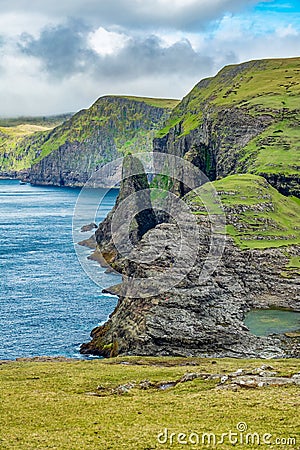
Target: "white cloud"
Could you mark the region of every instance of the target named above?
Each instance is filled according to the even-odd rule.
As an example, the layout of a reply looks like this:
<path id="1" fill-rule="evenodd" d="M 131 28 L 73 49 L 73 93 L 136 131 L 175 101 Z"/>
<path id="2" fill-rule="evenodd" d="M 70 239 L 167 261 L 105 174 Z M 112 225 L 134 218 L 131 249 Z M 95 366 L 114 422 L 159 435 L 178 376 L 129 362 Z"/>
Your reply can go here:
<path id="1" fill-rule="evenodd" d="M 109 31 L 102 27 L 101 27 L 89 34 L 88 40 L 90 47 L 97 53 L 102 56 L 111 55 L 115 53 L 118 53 L 121 49 L 125 47 L 128 42 L 130 38 L 123 33 L 118 33 L 111 31 Z"/>
<path id="2" fill-rule="evenodd" d="M 298 31 L 294 28 L 292 24 L 287 25 L 289 26 L 281 27 L 277 28 L 276 33 L 279 37 L 284 38 L 288 36 L 297 36 L 299 35 L 299 31 Z"/>
<path id="3" fill-rule="evenodd" d="M 26 12 L 27 13 L 11 12 L 6 13 L 0 13 L 0 33 L 8 38 L 14 38 L 22 33 L 29 33 L 34 36 L 37 37 L 41 31 L 45 26 L 54 25 L 58 23 L 58 18 L 56 21 L 53 17 L 51 20 L 46 16 L 42 14 Z"/>

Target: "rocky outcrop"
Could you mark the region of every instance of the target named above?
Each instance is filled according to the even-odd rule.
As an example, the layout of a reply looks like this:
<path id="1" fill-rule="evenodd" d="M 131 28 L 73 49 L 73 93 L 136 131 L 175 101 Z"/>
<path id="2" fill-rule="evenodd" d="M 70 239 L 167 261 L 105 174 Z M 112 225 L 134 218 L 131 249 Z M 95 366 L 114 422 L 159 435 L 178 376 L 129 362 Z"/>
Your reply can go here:
<path id="1" fill-rule="evenodd" d="M 300 246 L 276 248 L 240 250 L 228 236 L 219 267 L 215 267 L 214 254 L 210 254 L 210 221 L 207 215 L 199 214 L 197 218 L 199 225 L 199 239 L 184 247 L 181 256 L 182 265 L 187 266 L 191 255 L 196 254 L 195 263 L 189 269 L 187 275 L 176 281 L 169 277 L 169 289 L 161 285 L 160 273 L 172 269 L 181 237 L 177 224 L 163 223 L 148 231 L 137 244 L 128 257 L 129 261 L 121 258 L 118 262 L 118 268 L 123 270 L 124 277 L 122 285 L 110 290 L 119 295 L 119 303 L 107 323 L 92 330 L 92 342 L 82 345 L 81 352 L 104 356 L 129 355 L 165 355 L 182 356 L 267 358 L 278 357 L 300 357 L 300 337 L 283 335 L 264 337 L 253 336 L 244 323 L 245 313 L 253 308 L 286 308 L 300 311 L 300 297 L 299 293 L 300 279 L 298 271 L 292 271 L 285 277 L 284 272 L 290 259 L 300 256 Z M 142 280 L 156 294 L 132 297 L 132 281 L 137 279 Z M 211 264 L 215 269 L 208 277 L 202 278 L 204 266 Z M 224 236 L 218 235 L 214 243 L 216 249 L 222 247 Z M 232 206 L 228 212 L 228 217 L 234 217 Z"/>
<path id="2" fill-rule="evenodd" d="M 28 179 L 29 171 L 27 170 L 23 170 L 19 171 L 0 171 L 0 179 L 15 179 L 25 181 Z"/>
<path id="3" fill-rule="evenodd" d="M 122 180 L 120 188 L 120 193 L 117 199 L 115 206 L 104 221 L 99 226 L 95 234 L 95 236 L 98 246 L 93 257 L 105 266 L 108 264 L 112 266 L 116 266 L 122 257 L 121 251 L 123 246 L 126 253 L 126 243 L 129 246 L 137 244 L 145 233 L 156 226 L 157 222 L 156 216 L 152 208 L 148 180 L 142 164 L 139 159 L 131 155 L 129 155 L 123 159 Z M 115 214 L 120 206 L 126 199 L 129 200 L 122 212 L 120 220 L 115 223 L 114 230 L 114 237 L 113 239 L 112 221 Z M 130 230 L 125 230 L 125 238 L 122 228 L 123 223 L 130 224 Z M 117 242 L 119 249 L 115 246 Z M 129 237 L 129 243 L 126 242 Z"/>
<path id="4" fill-rule="evenodd" d="M 253 117 L 245 111 L 237 108 L 229 108 L 223 109 L 211 107 L 206 107 L 203 112 L 203 117 L 200 126 L 185 135 L 182 122 L 179 122 L 165 137 L 154 139 L 154 151 L 175 155 L 186 159 L 197 166 L 200 170 L 204 172 L 211 181 L 225 176 L 235 172 L 239 162 L 238 154 L 241 153 L 243 148 L 254 138 L 260 134 L 271 124 L 273 120 L 272 116 L 266 114 L 258 117 Z"/>
<path id="5" fill-rule="evenodd" d="M 271 174 L 262 172 L 261 175 L 273 186 L 280 192 L 285 195 L 293 195 L 300 198 L 300 175 L 295 174 L 291 175 L 282 173 L 276 174 Z"/>
<path id="6" fill-rule="evenodd" d="M 91 343 L 82 345 L 81 352 L 107 356 L 116 354 L 137 355 L 159 355 L 229 357 L 257 357 L 266 358 L 273 357 L 300 356 L 299 340 L 284 336 L 258 337 L 251 334 L 243 322 L 246 312 L 252 308 L 263 307 L 277 307 L 292 308 L 300 312 L 299 277 L 284 278 L 279 275 L 287 262 L 284 252 L 278 249 L 245 251 L 240 251 L 228 240 L 222 261 L 210 279 L 198 282 L 207 246 L 203 235 L 201 249 L 198 259 L 198 263 L 191 271 L 184 281 L 163 295 L 144 299 L 121 297 L 117 307 L 106 324 L 93 330 Z M 171 245 L 171 240 L 178 238 L 172 224 L 161 224 L 146 234 L 137 248 L 138 253 L 149 245 L 149 241 L 156 242 L 156 253 L 163 252 L 166 245 Z M 136 269 L 126 275 L 139 276 L 151 276 L 156 267 L 150 266 Z M 292 252 L 299 256 L 299 248 L 292 248 Z M 167 256 L 164 262 L 167 268 L 171 262 Z M 162 263 L 161 259 L 158 264 L 161 271 Z M 161 241 L 164 248 L 158 247 Z"/>

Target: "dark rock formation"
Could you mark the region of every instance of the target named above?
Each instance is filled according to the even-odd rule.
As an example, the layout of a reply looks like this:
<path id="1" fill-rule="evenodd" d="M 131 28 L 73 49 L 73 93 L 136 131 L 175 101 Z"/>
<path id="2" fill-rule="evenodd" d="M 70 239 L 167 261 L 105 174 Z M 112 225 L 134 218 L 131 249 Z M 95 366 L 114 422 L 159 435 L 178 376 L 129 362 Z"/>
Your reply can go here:
<path id="1" fill-rule="evenodd" d="M 109 291 L 120 297 L 117 307 L 107 323 L 92 330 L 92 342 L 82 345 L 81 352 L 113 357 L 117 354 L 138 355 L 207 356 L 214 357 L 300 357 L 299 336 L 282 335 L 265 337 L 258 337 L 251 334 L 244 323 L 245 314 L 252 308 L 287 308 L 300 312 L 300 296 L 299 292 L 300 278 L 298 269 L 286 272 L 289 261 L 300 256 L 300 246 L 241 250 L 227 237 L 224 251 L 217 267 L 215 256 L 225 243 L 223 233 L 215 235 L 211 252 L 211 218 L 203 213 L 201 207 L 196 205 L 194 209 L 197 219 L 198 234 L 196 238 L 183 242 L 180 228 L 174 223 L 162 223 L 145 233 L 128 255 L 119 257 L 112 246 L 110 228 L 113 212 L 97 230 L 97 242 L 106 252 L 109 262 L 117 262 L 116 266 L 124 275 L 122 284 Z M 247 208 L 231 204 L 225 207 L 229 224 L 236 224 L 237 216 L 247 214 Z M 130 190 L 125 188 L 127 194 L 144 183 L 130 182 Z M 250 207 L 259 213 L 266 205 L 259 204 Z M 212 269 L 206 278 L 202 275 L 208 266 Z M 189 216 L 181 220 L 189 228 Z M 180 253 L 179 265 L 175 271 Z"/>
<path id="2" fill-rule="evenodd" d="M 92 223 L 85 225 L 81 227 L 81 232 L 86 232 L 94 230 L 92 229 L 97 229 L 98 227 L 95 223 Z"/>
<path id="3" fill-rule="evenodd" d="M 122 172 L 122 180 L 119 194 L 115 206 L 104 221 L 99 226 L 95 234 L 98 247 L 96 254 L 98 253 L 98 259 L 104 266 L 108 264 L 113 266 L 122 256 L 116 247 L 115 243 L 117 243 L 120 249 L 124 249 L 125 254 L 127 252 L 126 243 L 129 247 L 136 244 L 148 230 L 155 227 L 157 220 L 151 204 L 149 186 L 148 180 L 141 162 L 134 156 L 129 155 L 124 158 Z M 116 212 L 127 198 L 128 201 L 119 219 L 115 224 L 114 236 L 112 236 L 112 220 Z M 123 223 L 130 224 L 130 230 L 122 230 Z M 129 237 L 129 242 L 126 241 Z"/>
<path id="4" fill-rule="evenodd" d="M 21 171 L 1 171 L 0 174 L 0 179 L 15 179 L 24 181 L 28 181 L 29 170 L 23 170 Z"/>
<path id="5" fill-rule="evenodd" d="M 204 261 L 208 254 L 208 230 L 210 225 L 206 216 L 200 216 L 200 237 L 197 260 L 186 277 L 166 293 L 144 298 L 134 298 L 126 296 L 126 289 L 131 289 L 126 284 L 126 277 L 118 291 L 122 293 L 117 307 L 106 324 L 92 330 L 92 342 L 82 345 L 81 352 L 113 357 L 117 354 L 136 355 L 156 355 L 230 357 L 255 357 L 268 358 L 273 357 L 300 356 L 299 338 L 283 336 L 257 337 L 251 334 L 243 322 L 246 312 L 253 308 L 265 308 L 272 307 L 289 308 L 300 311 L 299 276 L 296 272 L 287 278 L 281 275 L 289 259 L 287 255 L 300 257 L 300 247 L 290 247 L 287 254 L 287 249 L 240 250 L 228 238 L 220 264 L 212 275 L 204 280 L 200 276 Z M 159 224 L 153 229 L 147 232 L 130 255 L 131 259 L 153 250 L 159 257 L 151 264 L 124 264 L 123 269 L 128 277 L 149 279 L 152 289 L 156 285 L 152 275 L 172 267 L 170 253 L 180 238 L 179 230 L 172 224 Z M 186 249 L 182 259 L 189 259 L 189 252 L 194 252 L 195 248 Z"/>

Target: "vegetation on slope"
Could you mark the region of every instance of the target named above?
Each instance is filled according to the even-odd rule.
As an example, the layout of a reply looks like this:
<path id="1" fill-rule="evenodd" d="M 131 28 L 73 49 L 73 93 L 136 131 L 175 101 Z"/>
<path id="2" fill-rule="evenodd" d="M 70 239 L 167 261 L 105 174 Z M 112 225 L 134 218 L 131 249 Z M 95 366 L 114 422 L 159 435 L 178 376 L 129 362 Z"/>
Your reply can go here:
<path id="1" fill-rule="evenodd" d="M 177 139 L 187 135 L 192 131 L 202 126 L 204 119 L 212 121 L 216 119 L 219 112 L 234 108 L 244 114 L 254 117 L 267 117 L 271 124 L 265 131 L 242 149 L 237 151 L 236 159 L 238 160 L 237 168 L 238 172 L 249 172 L 257 174 L 300 174 L 299 143 L 300 106 L 300 58 L 292 58 L 288 59 L 282 59 L 251 61 L 243 64 L 228 66 L 222 69 L 215 77 L 203 80 L 199 83 L 193 89 L 174 110 L 164 128 L 156 135 L 160 138 L 166 136 L 170 130 L 177 126 L 180 130 L 180 134 L 176 134 Z"/>
<path id="2" fill-rule="evenodd" d="M 31 146 L 32 143 L 39 142 L 47 136 L 52 129 L 60 125 L 65 120 L 69 118 L 72 114 L 64 114 L 56 116 L 7 118 L 0 118 L 0 171 L 17 171 L 29 168 L 36 156 L 37 152 L 36 146 Z"/>
<path id="3" fill-rule="evenodd" d="M 237 392 L 229 390 L 216 390 L 217 380 L 208 381 L 197 379 L 166 389 L 150 389 L 146 390 L 135 388 L 124 394 L 105 394 L 106 389 L 129 383 L 145 381 L 159 382 L 177 379 L 188 372 L 227 374 L 243 368 L 247 370 L 270 364 L 277 371 L 279 376 L 290 376 L 299 371 L 299 363 L 295 360 L 238 360 L 222 359 L 216 360 L 192 358 L 118 358 L 109 360 L 54 362 L 11 362 L 0 365 L 1 380 L 0 443 L 2 449 L 30 450 L 56 448 L 60 450 L 86 449 L 131 449 L 138 450 L 171 448 L 178 449 L 184 447 L 177 442 L 162 444 L 158 443 L 157 436 L 167 428 L 169 432 L 180 433 L 214 433 L 220 438 L 222 433 L 236 430 L 239 423 L 247 424 L 247 433 L 272 434 L 272 442 L 278 437 L 284 445 L 275 445 L 279 449 L 288 447 L 283 443 L 289 438 L 300 439 L 298 421 L 295 411 L 299 405 L 296 386 L 277 386 L 254 389 L 242 389 Z M 233 448 L 227 438 L 220 447 L 225 450 Z M 249 448 L 265 448 L 261 445 L 249 444 Z M 245 444 L 237 443 L 234 448 L 243 449 Z M 105 392 L 99 397 L 90 394 L 94 392 Z M 200 448 L 212 448 L 207 443 Z M 96 389 L 100 385 L 103 390 Z"/>
<path id="4" fill-rule="evenodd" d="M 53 129 L 53 126 L 45 127 L 35 130 L 39 131 L 31 136 L 27 135 L 25 139 L 9 139 L 8 127 L 0 136 L 0 170 L 19 170 L 28 168 L 65 144 L 83 144 L 88 152 L 89 147 L 97 144 L 102 134 L 103 139 L 113 139 L 115 145 L 120 154 L 152 149 L 152 142 L 154 134 L 161 125 L 161 121 L 166 119 L 172 108 L 178 104 L 179 100 L 108 96 L 98 99 L 88 110 L 83 110 Z M 107 156 L 96 162 L 101 164 L 110 160 L 110 155 L 113 149 L 106 149 Z M 6 123 L 9 127 L 17 123 L 20 119 L 10 120 Z M 40 124 L 40 119 L 36 119 L 36 124 Z"/>
<path id="5" fill-rule="evenodd" d="M 53 131 L 40 146 L 40 153 L 35 162 L 37 162 L 62 145 L 67 141 L 70 143 L 75 142 L 83 143 L 91 139 L 100 132 L 111 135 L 114 139 L 117 149 L 121 154 L 152 149 L 152 139 L 155 131 L 161 123 L 161 119 L 159 115 L 154 119 L 147 115 L 148 110 L 147 106 L 154 108 L 165 109 L 168 111 L 179 102 L 175 100 L 151 99 L 132 97 L 126 97 L 108 96 L 99 98 L 88 110 L 83 110 L 76 114 L 68 121 Z M 146 105 L 145 111 L 139 105 Z"/>
<path id="6" fill-rule="evenodd" d="M 228 234 L 233 237 L 236 244 L 242 249 L 251 248 L 261 249 L 266 248 L 286 246 L 294 244 L 300 244 L 300 203 L 291 197 L 286 197 L 280 193 L 274 188 L 262 177 L 249 174 L 237 174 L 212 182 L 220 198 L 225 210 L 228 224 L 227 229 Z M 187 196 L 187 200 L 192 206 L 195 214 L 207 213 L 203 203 L 206 199 L 205 195 L 209 190 L 205 185 L 199 189 L 200 196 L 194 193 Z"/>

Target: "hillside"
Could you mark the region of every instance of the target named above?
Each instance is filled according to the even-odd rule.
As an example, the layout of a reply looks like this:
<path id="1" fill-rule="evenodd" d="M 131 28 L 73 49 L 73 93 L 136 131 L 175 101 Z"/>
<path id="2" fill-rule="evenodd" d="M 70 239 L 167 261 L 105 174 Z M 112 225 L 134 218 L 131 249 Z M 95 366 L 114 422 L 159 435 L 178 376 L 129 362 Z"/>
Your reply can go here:
<path id="1" fill-rule="evenodd" d="M 0 171 L 8 171 L 30 169 L 27 180 L 34 184 L 45 184 L 73 186 L 82 186 L 97 168 L 113 159 L 129 152 L 151 150 L 154 133 L 161 127 L 162 122 L 168 118 L 172 108 L 178 104 L 177 100 L 108 96 L 99 99 L 88 109 L 79 112 L 54 129 L 38 132 L 17 141 L 15 145 L 9 144 L 10 150 L 6 150 L 8 142 L 7 134 L 3 135 L 2 164 L 0 162 Z"/>
<path id="2" fill-rule="evenodd" d="M 223 178 L 212 183 L 219 196 L 226 214 L 227 222 L 227 232 L 234 240 L 236 245 L 242 249 L 260 249 L 281 247 L 300 244 L 300 201 L 295 197 L 287 197 L 282 195 L 274 188 L 262 177 L 250 174 L 237 174 Z M 186 200 L 191 207 L 195 214 L 203 215 L 208 213 L 203 203 L 205 196 L 209 191 L 205 185 L 199 189 L 201 197 L 197 195 L 197 191 L 187 195 Z"/>
<path id="3" fill-rule="evenodd" d="M 64 115 L 37 117 L 0 118 L 0 174 L 5 175 L 6 172 L 8 176 L 15 176 L 15 172 L 29 168 L 36 156 L 36 151 L 31 145 L 37 138 L 49 133 L 49 131 L 58 126 L 64 121 L 71 117 L 71 114 L 62 114 Z"/>
<path id="4" fill-rule="evenodd" d="M 164 127 L 157 135 L 155 142 L 155 150 L 167 152 L 183 156 L 192 162 L 201 159 L 200 168 L 213 180 L 230 174 L 247 172 L 264 176 L 272 185 L 285 194 L 300 195 L 299 185 L 300 179 L 300 152 L 299 135 L 300 113 L 300 58 L 251 61 L 243 64 L 224 67 L 215 77 L 200 81 L 174 110 Z"/>

